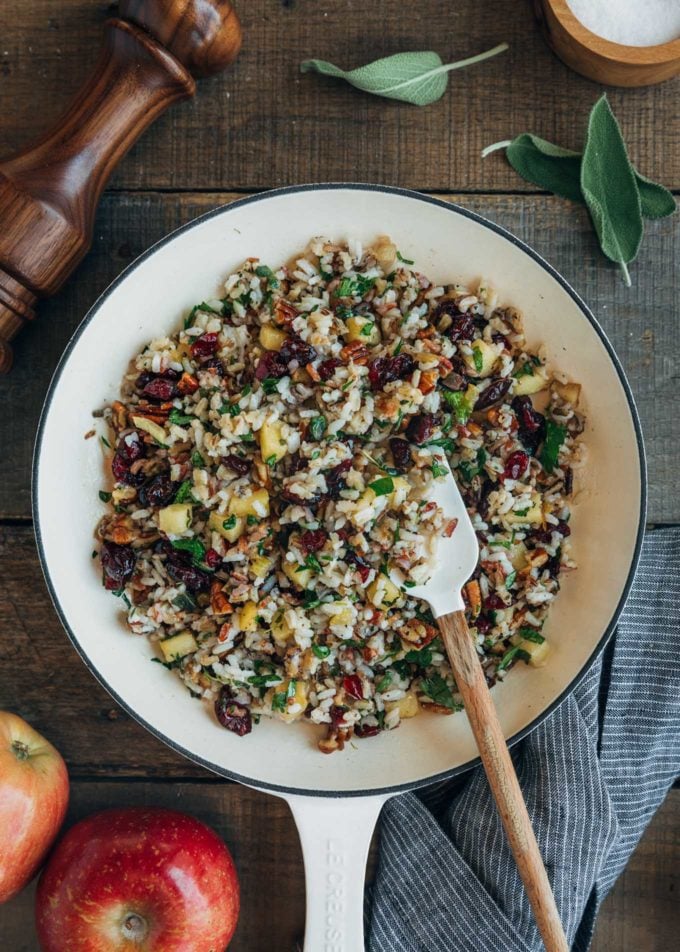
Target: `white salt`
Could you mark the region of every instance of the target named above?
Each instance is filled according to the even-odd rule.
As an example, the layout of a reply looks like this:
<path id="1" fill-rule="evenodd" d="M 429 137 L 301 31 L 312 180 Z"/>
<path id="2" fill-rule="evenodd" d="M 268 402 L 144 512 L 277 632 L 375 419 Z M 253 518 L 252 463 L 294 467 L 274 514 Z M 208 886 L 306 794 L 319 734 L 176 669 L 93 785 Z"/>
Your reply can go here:
<path id="1" fill-rule="evenodd" d="M 680 0 L 567 0 L 568 5 L 575 16 L 584 26 L 600 37 L 621 44 L 641 47 L 664 43 L 680 37 Z"/>

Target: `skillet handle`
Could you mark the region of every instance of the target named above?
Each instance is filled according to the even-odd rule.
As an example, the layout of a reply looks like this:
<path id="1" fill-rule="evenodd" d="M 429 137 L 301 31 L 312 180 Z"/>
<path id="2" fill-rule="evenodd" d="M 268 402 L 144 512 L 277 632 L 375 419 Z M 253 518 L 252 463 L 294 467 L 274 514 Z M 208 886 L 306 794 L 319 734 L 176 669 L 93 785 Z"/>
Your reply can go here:
<path id="1" fill-rule="evenodd" d="M 366 863 L 370 844 L 379 813 L 388 796 L 331 798 L 291 795 L 286 797 L 298 829 L 304 857 L 306 885 L 306 916 L 304 952 L 364 952 L 363 910 Z"/>

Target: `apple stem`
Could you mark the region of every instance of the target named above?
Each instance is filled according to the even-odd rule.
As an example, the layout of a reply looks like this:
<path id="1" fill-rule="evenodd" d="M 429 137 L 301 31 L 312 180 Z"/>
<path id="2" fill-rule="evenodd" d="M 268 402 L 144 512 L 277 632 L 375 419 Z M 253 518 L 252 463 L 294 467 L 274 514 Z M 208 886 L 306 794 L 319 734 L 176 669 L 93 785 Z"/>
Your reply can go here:
<path id="1" fill-rule="evenodd" d="M 14 740 L 11 745 L 12 751 L 17 760 L 24 761 L 29 759 L 30 753 L 28 745 L 18 740 Z"/>
<path id="2" fill-rule="evenodd" d="M 121 930 L 125 939 L 138 943 L 146 939 L 148 932 L 148 928 L 146 920 L 141 916 L 136 913 L 129 913 L 123 921 Z"/>

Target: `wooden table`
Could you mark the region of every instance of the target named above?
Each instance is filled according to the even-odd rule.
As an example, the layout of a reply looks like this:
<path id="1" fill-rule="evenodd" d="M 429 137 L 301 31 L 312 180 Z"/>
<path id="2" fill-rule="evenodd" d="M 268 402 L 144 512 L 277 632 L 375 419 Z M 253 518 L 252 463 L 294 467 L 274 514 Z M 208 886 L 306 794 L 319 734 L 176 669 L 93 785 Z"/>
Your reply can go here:
<path id="1" fill-rule="evenodd" d="M 367 5 L 354 0 L 254 0 L 239 3 L 247 42 L 232 72 L 203 83 L 196 100 L 173 108 L 132 151 L 113 180 L 99 211 L 93 249 L 63 293 L 43 307 L 40 322 L 17 340 L 15 370 L 0 382 L 2 453 L 0 473 L 0 706 L 18 712 L 54 741 L 68 761 L 73 784 L 70 821 L 105 806 L 139 803 L 174 805 L 194 813 L 216 827 L 234 851 L 243 886 L 243 911 L 233 952 L 290 952 L 302 931 L 304 903 L 300 850 L 288 809 L 277 800 L 221 781 L 177 756 L 128 718 L 93 680 L 71 648 L 51 607 L 38 565 L 31 526 L 30 461 L 38 415 L 50 376 L 67 339 L 101 290 L 139 253 L 175 226 L 242 194 L 292 182 L 361 180 L 413 187 L 452 199 L 508 227 L 553 262 L 593 308 L 623 362 L 636 396 L 646 438 L 650 480 L 650 524 L 680 523 L 677 475 L 680 468 L 678 301 L 680 297 L 680 217 L 649 224 L 630 290 L 599 253 L 584 211 L 524 184 L 499 155 L 481 161 L 481 147 L 529 129 L 571 148 L 581 145 L 587 113 L 600 88 L 570 72 L 548 52 L 536 30 L 528 5 L 495 0 L 448 3 L 426 0 L 410 8 L 394 0 Z M 104 17 L 114 6 L 92 0 L 3 0 L 0 36 L 0 149 L 11 153 L 55 119 L 95 58 Z M 680 929 L 680 905 L 673 891 L 680 867 L 680 791 L 675 790 L 653 822 L 602 913 L 595 952 L 670 952 Z M 350 67 L 395 51 L 433 48 L 449 59 L 487 49 L 505 39 L 512 47 L 501 58 L 452 76 L 448 94 L 424 110 L 363 95 L 328 79 L 298 74 L 299 61 L 317 55 Z M 655 88 L 608 92 L 639 170 L 680 192 L 680 79 Z M 9 952 L 34 952 L 31 889 L 0 911 L 0 948 Z"/>

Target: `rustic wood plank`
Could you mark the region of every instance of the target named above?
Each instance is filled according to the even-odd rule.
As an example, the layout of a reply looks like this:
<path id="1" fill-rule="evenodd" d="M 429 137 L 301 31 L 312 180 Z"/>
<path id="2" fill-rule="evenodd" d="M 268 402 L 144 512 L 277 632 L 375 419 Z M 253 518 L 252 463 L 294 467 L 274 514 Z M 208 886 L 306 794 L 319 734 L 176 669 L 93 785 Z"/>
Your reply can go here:
<path id="1" fill-rule="evenodd" d="M 634 286 L 627 290 L 616 269 L 600 256 L 585 211 L 550 196 L 447 196 L 505 226 L 523 238 L 558 267 L 591 306 L 612 340 L 633 385 L 644 428 L 649 462 L 651 523 L 680 522 L 680 498 L 676 491 L 676 474 L 680 467 L 680 417 L 676 411 L 678 366 L 680 357 L 673 317 L 680 299 L 680 216 L 651 224 L 639 258 L 632 270 Z M 3 453 L 0 462 L 0 517 L 23 518 L 30 517 L 30 462 L 34 435 L 42 401 L 53 370 L 66 341 L 99 292 L 140 252 L 173 228 L 203 212 L 235 198 L 234 193 L 130 194 L 108 193 L 98 216 L 93 250 L 61 295 L 45 304 L 38 322 L 17 339 L 15 368 L 9 376 L 0 379 L 0 403 L 3 407 Z"/>
<path id="2" fill-rule="evenodd" d="M 244 24 L 245 42 L 241 57 L 229 73 L 203 83 L 195 102 L 176 106 L 133 151 L 113 180 L 118 188 L 249 189 L 307 181 L 362 179 L 437 190 L 530 190 L 499 157 L 481 161 L 482 147 L 529 129 L 566 146 L 581 146 L 587 112 L 601 88 L 570 71 L 548 50 L 532 17 L 531 4 L 492 0 L 483 3 L 430 3 L 410 12 L 397 0 L 368 5 L 346 0 L 321 5 L 315 0 L 251 0 L 237 4 Z M 96 57 L 103 19 L 115 11 L 115 4 L 85 0 L 4 0 L 2 38 L 0 42 L 0 140 L 3 152 L 17 149 L 58 117 Z M 495 60 L 452 75 L 449 91 L 437 104 L 421 109 L 362 94 L 330 79 L 299 74 L 299 62 L 311 57 L 328 58 L 349 69 L 386 54 L 413 49 L 435 49 L 446 59 L 457 59 L 490 48 L 508 40 L 511 50 Z M 636 90 L 610 89 L 610 100 L 621 120 L 633 157 L 645 174 L 663 179 L 670 187 L 680 188 L 680 124 L 677 107 L 680 78 L 658 86 Z"/>
<path id="3" fill-rule="evenodd" d="M 239 925 L 229 952 L 293 952 L 304 928 L 304 884 L 299 843 L 289 810 L 282 801 L 248 789 L 224 784 L 79 782 L 72 786 L 72 800 L 67 824 L 105 807 L 128 805 L 161 805 L 190 812 L 216 829 L 232 850 L 239 872 L 242 890 L 242 908 Z M 673 790 L 654 819 L 612 893 L 604 903 L 591 952 L 668 952 L 675 948 L 680 921 L 680 906 L 676 900 L 680 862 L 680 790 Z M 4 907 L 0 921 L 0 947 L 10 952 L 39 952 L 33 927 L 34 885 Z M 376 860 L 375 843 L 369 867 L 369 879 Z"/>

